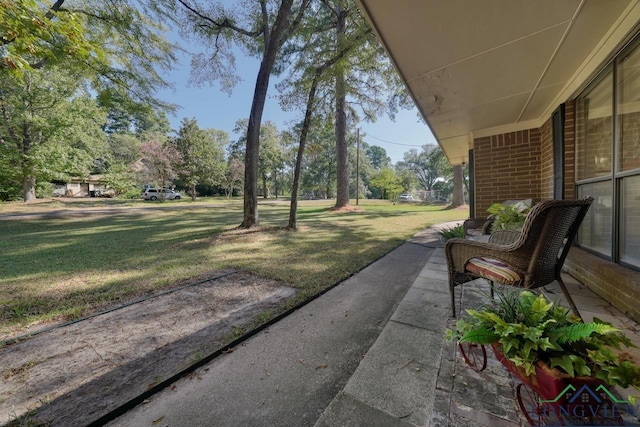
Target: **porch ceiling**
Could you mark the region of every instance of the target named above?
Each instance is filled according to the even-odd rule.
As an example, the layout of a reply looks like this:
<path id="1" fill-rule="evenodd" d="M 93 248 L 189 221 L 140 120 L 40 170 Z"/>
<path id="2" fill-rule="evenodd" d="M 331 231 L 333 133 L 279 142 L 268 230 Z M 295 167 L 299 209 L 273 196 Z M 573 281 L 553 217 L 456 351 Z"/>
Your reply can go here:
<path id="1" fill-rule="evenodd" d="M 473 138 L 542 126 L 557 106 L 569 98 L 609 56 L 611 51 L 623 41 L 640 20 L 640 7 L 636 0 L 485 0 L 481 1 L 459 0 L 357 0 L 405 82 L 419 109 L 451 163 L 460 164 L 468 161 L 468 150 L 472 148 Z"/>

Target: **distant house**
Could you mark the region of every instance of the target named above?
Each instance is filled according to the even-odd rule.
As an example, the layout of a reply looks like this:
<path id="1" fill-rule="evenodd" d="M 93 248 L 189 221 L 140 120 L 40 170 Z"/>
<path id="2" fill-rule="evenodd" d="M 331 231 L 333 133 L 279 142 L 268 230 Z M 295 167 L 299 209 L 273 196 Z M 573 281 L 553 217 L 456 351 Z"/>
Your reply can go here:
<path id="1" fill-rule="evenodd" d="M 107 186 L 103 181 L 105 175 L 91 175 L 87 178 L 79 177 L 73 177 L 67 182 L 57 181 L 53 182 L 54 186 L 54 191 L 53 195 L 59 197 L 91 197 L 96 195 L 96 192 L 104 192 L 108 190 Z"/>

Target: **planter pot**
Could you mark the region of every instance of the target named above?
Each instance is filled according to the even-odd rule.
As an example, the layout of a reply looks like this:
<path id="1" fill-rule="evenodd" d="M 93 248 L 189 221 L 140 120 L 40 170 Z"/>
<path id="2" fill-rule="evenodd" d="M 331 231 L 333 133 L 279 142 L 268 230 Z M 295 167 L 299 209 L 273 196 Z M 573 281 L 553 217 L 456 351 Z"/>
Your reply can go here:
<path id="1" fill-rule="evenodd" d="M 516 395 L 519 406 L 528 421 L 532 426 L 552 425 L 588 425 L 592 426 L 617 425 L 623 425 L 622 414 L 635 413 L 635 408 L 631 407 L 630 403 L 616 399 L 607 386 L 602 380 L 591 377 L 572 377 L 541 362 L 535 366 L 535 374 L 528 376 L 523 369 L 515 365 L 503 355 L 498 345 L 494 343 L 492 347 L 497 359 L 513 374 L 522 381 L 516 388 Z"/>

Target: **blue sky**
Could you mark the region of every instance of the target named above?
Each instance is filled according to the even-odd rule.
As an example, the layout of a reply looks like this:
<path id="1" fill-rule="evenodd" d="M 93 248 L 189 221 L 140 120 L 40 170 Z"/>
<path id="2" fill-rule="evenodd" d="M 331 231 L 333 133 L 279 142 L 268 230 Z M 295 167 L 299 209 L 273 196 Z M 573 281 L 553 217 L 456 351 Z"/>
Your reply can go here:
<path id="1" fill-rule="evenodd" d="M 236 58 L 237 72 L 242 80 L 234 89 L 231 96 L 221 91 L 219 85 L 198 87 L 189 85 L 190 62 L 188 54 L 180 55 L 180 61 L 169 75 L 165 75 L 166 79 L 174 84 L 174 89 L 160 92 L 159 98 L 174 103 L 180 107 L 175 116 L 169 116 L 173 130 L 177 130 L 183 118 L 195 118 L 201 128 L 214 128 L 228 132 L 233 141 L 239 136 L 231 132 L 237 119 L 248 118 L 259 64 L 256 59 L 244 57 L 242 53 L 238 53 Z M 392 121 L 386 117 L 381 117 L 374 123 L 363 122 L 359 124 L 364 141 L 371 145 L 377 145 L 384 148 L 394 164 L 403 159 L 403 153 L 412 148 L 418 148 L 423 145 L 436 143 L 428 127 L 419 120 L 416 108 L 409 110 L 403 110 L 396 115 L 396 120 Z M 277 94 L 274 84 L 276 80 L 272 76 L 268 96 L 263 116 L 263 122 L 271 120 L 282 130 L 288 129 L 291 122 L 301 120 L 303 112 L 283 112 L 278 103 Z M 197 45 L 191 48 L 197 51 Z"/>

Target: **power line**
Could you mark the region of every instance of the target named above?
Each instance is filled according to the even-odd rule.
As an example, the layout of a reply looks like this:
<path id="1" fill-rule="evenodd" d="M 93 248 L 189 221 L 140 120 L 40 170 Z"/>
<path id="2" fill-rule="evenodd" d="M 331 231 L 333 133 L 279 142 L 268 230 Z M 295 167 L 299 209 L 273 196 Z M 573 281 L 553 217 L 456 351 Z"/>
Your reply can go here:
<path id="1" fill-rule="evenodd" d="M 386 140 L 378 138 L 368 133 L 367 132 L 367 137 L 370 137 L 379 141 L 395 145 L 413 147 L 421 147 L 428 144 L 411 144 L 399 143 Z"/>

